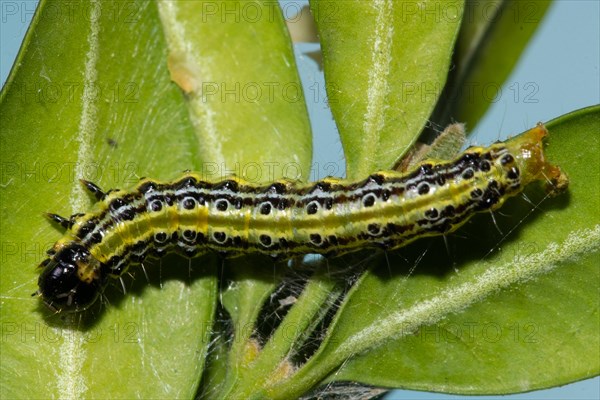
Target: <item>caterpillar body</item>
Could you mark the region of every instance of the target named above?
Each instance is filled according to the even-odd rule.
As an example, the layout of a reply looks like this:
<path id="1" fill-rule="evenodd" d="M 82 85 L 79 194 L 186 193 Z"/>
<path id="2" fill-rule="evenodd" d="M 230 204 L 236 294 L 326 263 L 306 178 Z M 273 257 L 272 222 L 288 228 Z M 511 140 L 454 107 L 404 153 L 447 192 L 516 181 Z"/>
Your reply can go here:
<path id="1" fill-rule="evenodd" d="M 257 186 L 234 176 L 218 182 L 203 181 L 198 174 L 188 173 L 170 183 L 144 178 L 132 191 L 114 190 L 105 193 L 93 183 L 82 181 L 98 200 L 94 211 L 65 218 L 52 214 L 47 214 L 68 231 L 48 252 L 48 257 L 40 264 L 39 291 L 45 304 L 55 311 L 81 311 L 93 304 L 110 280 L 122 276 L 132 263 L 139 263 L 149 255 L 160 256 L 172 250 L 191 258 L 211 250 L 230 256 L 257 253 L 283 258 L 311 253 L 333 256 L 369 247 L 396 249 L 419 238 L 445 234 L 455 230 L 476 213 L 497 209 L 509 197 L 521 192 L 526 185 L 537 180 L 547 181 L 550 187 L 564 189 L 568 183 L 562 171 L 545 160 L 542 141 L 547 132 L 544 126 L 540 125 L 506 142 L 499 142 L 486 148 L 472 146 L 453 161 L 441 162 L 429 160 L 422 162 L 409 172 L 379 171 L 356 183 L 331 177 L 310 184 L 282 180 Z"/>

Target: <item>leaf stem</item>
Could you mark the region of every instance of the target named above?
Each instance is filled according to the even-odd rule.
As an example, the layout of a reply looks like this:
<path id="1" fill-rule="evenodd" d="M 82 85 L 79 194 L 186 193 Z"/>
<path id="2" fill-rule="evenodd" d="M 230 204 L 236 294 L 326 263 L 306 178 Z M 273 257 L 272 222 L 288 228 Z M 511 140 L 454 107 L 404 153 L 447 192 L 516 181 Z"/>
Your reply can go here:
<path id="1" fill-rule="evenodd" d="M 253 363 L 244 370 L 239 380 L 224 397 L 233 398 L 249 398 L 256 394 L 257 389 L 271 386 L 280 381 L 284 381 L 295 372 L 295 368 L 289 357 L 309 326 L 314 322 L 315 318 L 330 301 L 336 281 L 331 278 L 325 270 L 319 270 L 309 282 L 298 299 Z"/>

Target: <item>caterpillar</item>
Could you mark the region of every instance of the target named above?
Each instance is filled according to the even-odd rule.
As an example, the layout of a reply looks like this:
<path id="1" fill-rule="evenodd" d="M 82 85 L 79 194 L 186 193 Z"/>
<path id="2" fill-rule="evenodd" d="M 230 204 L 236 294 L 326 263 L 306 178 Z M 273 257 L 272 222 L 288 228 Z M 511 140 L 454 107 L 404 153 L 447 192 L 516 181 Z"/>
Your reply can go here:
<path id="1" fill-rule="evenodd" d="M 140 263 L 148 256 L 160 256 L 172 250 L 190 258 L 212 250 L 229 257 L 259 252 L 279 259 L 311 253 L 333 256 L 371 247 L 394 250 L 420 238 L 446 234 L 455 230 L 476 213 L 498 209 L 509 197 L 519 194 L 532 181 L 546 181 L 548 192 L 564 190 L 569 182 L 561 169 L 545 161 L 542 140 L 548 132 L 541 123 L 535 128 L 504 142 L 498 142 L 488 147 L 471 147 L 452 161 L 423 160 L 408 172 L 380 171 L 356 182 L 328 177 L 317 182 L 301 183 L 285 180 L 256 185 L 234 176 L 217 182 L 203 181 L 198 174 L 187 173 L 172 183 L 143 178 L 132 191 L 114 190 L 105 193 L 92 182 L 81 181 L 97 200 L 94 211 L 65 218 L 55 214 L 46 215 L 66 229 L 66 234 L 47 252 L 49 257 L 42 261 L 37 293 L 53 311 L 76 312 L 85 310 L 95 302 L 111 279 L 121 277 L 132 263 Z"/>

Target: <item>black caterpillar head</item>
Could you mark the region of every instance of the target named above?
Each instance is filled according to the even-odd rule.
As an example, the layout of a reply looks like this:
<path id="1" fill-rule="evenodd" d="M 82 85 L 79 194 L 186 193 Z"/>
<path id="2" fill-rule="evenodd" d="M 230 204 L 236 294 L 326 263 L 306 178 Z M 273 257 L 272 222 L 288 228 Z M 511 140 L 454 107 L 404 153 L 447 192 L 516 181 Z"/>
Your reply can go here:
<path id="1" fill-rule="evenodd" d="M 38 293 L 42 296 L 44 303 L 51 309 L 58 312 L 76 312 L 84 310 L 92 305 L 97 299 L 103 286 L 103 280 L 100 276 L 98 268 L 94 267 L 100 263 L 92 257 L 87 249 L 78 243 L 70 243 L 60 248 L 39 266 L 45 268 L 38 280 L 39 289 Z"/>

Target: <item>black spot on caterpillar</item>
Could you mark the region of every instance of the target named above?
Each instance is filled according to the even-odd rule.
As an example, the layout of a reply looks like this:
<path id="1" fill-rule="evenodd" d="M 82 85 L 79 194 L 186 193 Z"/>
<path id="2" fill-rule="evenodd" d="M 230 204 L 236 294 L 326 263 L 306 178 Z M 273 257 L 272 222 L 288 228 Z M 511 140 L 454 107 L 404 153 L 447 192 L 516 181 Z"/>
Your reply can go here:
<path id="1" fill-rule="evenodd" d="M 47 215 L 68 231 L 48 252 L 49 257 L 41 263 L 38 292 L 47 306 L 56 311 L 74 312 L 84 310 L 94 303 L 111 278 L 121 277 L 132 263 L 139 263 L 149 256 L 160 256 L 172 250 L 190 258 L 212 250 L 230 256 L 258 253 L 283 258 L 312 253 L 333 256 L 370 247 L 396 249 L 420 238 L 444 234 L 454 231 L 476 213 L 497 209 L 510 197 L 520 193 L 526 185 L 534 181 L 546 181 L 550 190 L 557 192 L 565 189 L 569 182 L 562 171 L 545 160 L 542 141 L 548 131 L 540 125 L 506 142 L 499 142 L 486 148 L 471 147 L 452 161 L 423 161 L 409 172 L 381 171 L 355 182 L 332 178 L 305 184 L 283 180 L 257 186 L 234 176 L 219 182 L 202 181 L 195 173 L 188 173 L 173 182 L 161 182 L 144 178 L 132 191 L 112 190 L 105 194 L 98 186 L 86 181 L 81 181 L 98 201 L 93 211 L 64 218 L 54 214 Z"/>

